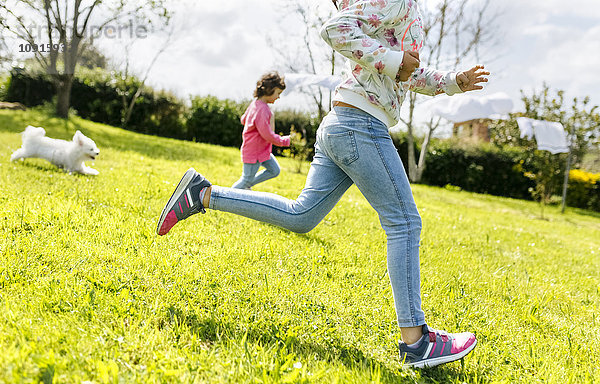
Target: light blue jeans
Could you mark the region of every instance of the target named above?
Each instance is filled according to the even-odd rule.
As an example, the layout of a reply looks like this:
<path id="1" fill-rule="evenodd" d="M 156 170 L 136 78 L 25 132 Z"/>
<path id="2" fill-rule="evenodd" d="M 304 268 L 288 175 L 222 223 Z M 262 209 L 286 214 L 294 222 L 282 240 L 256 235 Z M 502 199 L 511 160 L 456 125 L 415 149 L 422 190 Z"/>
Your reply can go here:
<path id="1" fill-rule="evenodd" d="M 379 215 L 380 222 L 387 235 L 387 265 L 393 293 L 398 323 L 400 327 L 420 326 L 426 322 L 421 307 L 419 255 L 421 221 L 403 165 L 386 127 L 381 121 L 358 109 L 342 107 L 336 107 L 324 118 L 318 130 L 314 156 L 304 188 L 295 201 L 273 194 L 213 186 L 209 208 L 233 213 L 282 227 L 294 232 L 305 233 L 311 230 L 329 213 L 349 187 L 354 183 Z"/>
<path id="2" fill-rule="evenodd" d="M 255 185 L 270 179 L 276 177 L 280 174 L 280 167 L 274 155 L 271 154 L 269 159 L 263 162 L 249 163 L 243 163 L 243 172 L 242 177 L 231 187 L 238 189 L 248 189 Z M 261 166 L 265 168 L 260 174 L 256 174 Z"/>

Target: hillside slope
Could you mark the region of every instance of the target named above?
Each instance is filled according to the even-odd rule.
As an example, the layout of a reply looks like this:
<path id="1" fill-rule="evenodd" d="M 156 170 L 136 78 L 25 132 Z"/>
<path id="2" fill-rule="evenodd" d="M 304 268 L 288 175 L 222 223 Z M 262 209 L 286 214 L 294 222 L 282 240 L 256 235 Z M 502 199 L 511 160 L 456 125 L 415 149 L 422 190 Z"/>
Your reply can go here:
<path id="1" fill-rule="evenodd" d="M 395 341 L 399 339 L 385 261 L 385 237 L 375 213 L 354 186 L 317 228 L 304 236 L 214 210 L 188 219 L 163 238 L 155 235 L 156 218 L 182 173 L 192 165 L 218 185 L 231 185 L 241 174 L 239 150 L 141 135 L 75 118 L 66 123 L 35 110 L 24 112 L 0 111 L 0 370 L 0 382 L 148 382 L 268 383 L 272 382 L 367 383 L 465 383 L 507 382 L 584 383 L 600 381 L 600 345 L 595 341 L 600 331 L 600 215 L 571 209 L 563 216 L 554 208 L 545 209 L 546 221 L 539 218 L 539 207 L 533 203 L 415 185 L 413 190 L 424 222 L 421 264 L 423 300 L 429 324 L 450 331 L 476 331 L 480 344 L 464 362 L 421 371 L 401 369 Z M 96 141 L 101 153 L 93 166 L 101 172 L 97 177 L 69 175 L 40 159 L 9 163 L 10 153 L 20 146 L 20 133 L 28 124 L 43 126 L 51 137 L 70 139 L 77 128 Z M 307 175 L 294 173 L 295 162 L 281 158 L 282 175 L 255 188 L 295 199 Z"/>

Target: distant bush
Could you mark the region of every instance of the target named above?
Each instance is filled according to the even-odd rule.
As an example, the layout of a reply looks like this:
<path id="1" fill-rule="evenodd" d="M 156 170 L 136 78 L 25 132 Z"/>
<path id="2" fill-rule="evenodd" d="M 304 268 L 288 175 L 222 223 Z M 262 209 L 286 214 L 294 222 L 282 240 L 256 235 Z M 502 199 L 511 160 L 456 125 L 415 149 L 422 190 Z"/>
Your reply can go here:
<path id="1" fill-rule="evenodd" d="M 250 101 L 238 102 L 226 99 L 219 99 L 213 96 L 193 97 L 187 120 L 188 139 L 196 141 L 231 147 L 241 147 L 243 126 L 240 120 Z M 301 151 L 305 159 L 311 159 L 314 153 L 313 149 L 318 122 L 307 113 L 289 110 L 275 111 L 275 133 L 283 135 L 289 135 L 292 129 L 302 134 L 307 144 L 308 151 Z M 285 149 L 274 146 L 272 151 L 277 155 L 281 155 Z M 298 156 L 299 152 L 293 154 Z"/>
<path id="2" fill-rule="evenodd" d="M 426 184 L 441 186 L 449 184 L 460 187 L 468 191 L 522 199 L 531 199 L 530 189 L 535 186 L 533 182 L 525 176 L 525 172 L 532 171 L 531 153 L 521 149 L 508 147 L 500 149 L 491 145 L 482 144 L 465 146 L 450 140 L 434 142 L 429 151 L 426 161 L 426 168 L 423 174 L 423 180 Z"/>
<path id="3" fill-rule="evenodd" d="M 109 72 L 99 69 L 91 70 L 82 68 L 74 79 L 71 94 L 71 107 L 76 110 L 79 116 L 94 121 L 120 127 L 124 116 L 124 100 L 127 106 L 133 95 L 141 85 L 141 81 L 134 77 L 122 78 L 117 72 Z M 185 107 L 182 102 L 174 96 L 164 92 L 157 92 L 149 87 L 144 87 L 141 95 L 137 98 L 133 112 L 125 128 L 137 132 L 177 138 L 185 138 L 186 132 L 184 119 Z M 10 82 L 6 95 L 6 100 L 20 102 L 27 106 L 35 106 L 52 101 L 56 93 L 54 84 L 47 75 L 31 73 L 17 69 L 12 71 Z"/>
<path id="4" fill-rule="evenodd" d="M 122 108 L 123 110 L 122 100 L 116 87 L 116 80 L 112 79 L 110 73 L 98 70 L 86 70 L 83 75 L 78 75 L 73 84 L 71 95 L 71 105 L 77 112 L 79 116 L 94 121 L 118 127 L 122 126 L 121 125 Z M 132 119 L 130 126 L 131 130 L 136 130 L 138 122 Z"/>
<path id="5" fill-rule="evenodd" d="M 207 143 L 225 146 L 236 147 L 241 146 L 242 140 L 242 133 L 243 127 L 240 121 L 242 115 L 249 102 L 237 102 L 227 99 L 219 99 L 214 96 L 205 96 L 203 97 L 193 97 L 192 103 L 187 120 L 187 139 Z"/>
<path id="6" fill-rule="evenodd" d="M 535 183 L 525 176 L 526 172 L 536 172 L 531 152 L 519 148 L 509 147 L 501 149 L 489 144 L 466 144 L 451 140 L 435 139 L 430 142 L 426 159 L 425 169 L 422 179 L 422 183 L 441 187 L 451 185 L 467 191 L 531 200 L 530 188 L 535 187 Z M 395 132 L 391 135 L 407 173 L 408 145 L 407 134 L 403 132 Z M 417 159 L 420 154 L 422 139 L 416 138 L 414 148 Z"/>
<path id="7" fill-rule="evenodd" d="M 289 135 L 293 130 L 302 136 L 302 142 L 306 141 L 306 147 L 301 148 L 297 145 L 290 148 L 292 157 L 301 158 L 305 160 L 311 160 L 314 155 L 314 146 L 316 139 L 316 132 L 320 123 L 318 119 L 305 112 L 289 110 L 284 110 L 275 112 L 275 130 L 278 134 Z M 285 151 L 285 148 L 274 147 L 274 153 L 281 154 Z"/>
<path id="8" fill-rule="evenodd" d="M 449 186 L 468 191 L 521 199 L 531 200 L 536 184 L 532 176 L 538 173 L 540 164 L 548 160 L 547 154 L 520 147 L 508 146 L 501 147 L 484 143 L 461 143 L 454 140 L 434 139 L 429 146 L 422 181 L 425 184 L 443 187 Z M 596 211 L 600 211 L 600 175 L 577 170 L 570 171 L 567 205 Z M 406 132 L 394 132 L 391 136 L 407 172 L 408 145 Z M 416 156 L 420 154 L 421 139 L 417 139 L 414 145 Z M 562 183 L 563 172 L 554 176 Z M 559 188 L 554 188 L 555 194 L 560 194 Z"/>
<path id="9" fill-rule="evenodd" d="M 28 107 L 37 106 L 52 100 L 56 93 L 55 87 L 51 80 L 46 75 L 40 74 L 32 74 L 20 69 L 12 69 L 5 96 L 5 101 L 15 102 L 19 102 Z"/>
<path id="10" fill-rule="evenodd" d="M 185 138 L 186 133 L 185 124 L 185 107 L 182 101 L 169 93 L 156 91 L 150 87 L 142 86 L 142 82 L 134 77 L 125 77 L 115 72 L 109 72 L 99 69 L 92 70 L 81 69 L 73 85 L 71 100 L 72 107 L 76 110 L 79 116 L 92 120 L 142 133 L 177 138 Z M 124 123 L 125 112 L 135 94 L 141 86 L 142 91 L 136 100 L 130 117 L 125 126 Z"/>
<path id="11" fill-rule="evenodd" d="M 10 83 L 10 75 L 8 74 L 0 74 L 0 101 L 7 101 L 6 96 Z"/>
<path id="12" fill-rule="evenodd" d="M 600 174 L 595 174 L 579 170 L 571 170 L 569 174 L 569 184 L 567 196 L 567 205 L 573 207 L 588 209 L 600 212 Z"/>

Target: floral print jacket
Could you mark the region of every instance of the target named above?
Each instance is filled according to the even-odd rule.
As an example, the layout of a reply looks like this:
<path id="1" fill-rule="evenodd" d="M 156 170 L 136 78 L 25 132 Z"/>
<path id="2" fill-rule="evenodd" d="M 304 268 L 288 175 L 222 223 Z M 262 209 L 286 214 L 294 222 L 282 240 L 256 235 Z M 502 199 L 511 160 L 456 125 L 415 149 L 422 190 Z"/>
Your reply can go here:
<path id="1" fill-rule="evenodd" d="M 400 119 L 400 107 L 408 90 L 430 95 L 445 93 L 450 95 L 462 92 L 456 82 L 456 73 L 439 71 L 432 68 L 418 68 L 406 82 L 396 83 L 395 79 L 403 59 L 404 51 L 418 51 L 422 48 L 424 39 L 422 18 L 416 0 L 342 0 L 339 5 L 340 11 L 324 24 L 320 31 L 323 39 L 335 50 L 347 58 L 347 67 L 342 82 L 337 88 L 334 100 L 347 101 L 379 118 L 389 126 L 395 125 Z"/>

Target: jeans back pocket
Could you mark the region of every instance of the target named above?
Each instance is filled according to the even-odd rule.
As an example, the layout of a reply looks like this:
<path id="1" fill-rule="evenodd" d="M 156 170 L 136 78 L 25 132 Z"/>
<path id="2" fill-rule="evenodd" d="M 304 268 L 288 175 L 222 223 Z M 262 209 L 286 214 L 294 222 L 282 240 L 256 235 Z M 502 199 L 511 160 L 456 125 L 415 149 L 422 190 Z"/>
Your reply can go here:
<path id="1" fill-rule="evenodd" d="M 355 137 L 353 130 L 340 133 L 330 133 L 326 134 L 327 146 L 332 157 L 335 162 L 344 164 L 345 165 L 349 165 L 359 158 Z"/>

